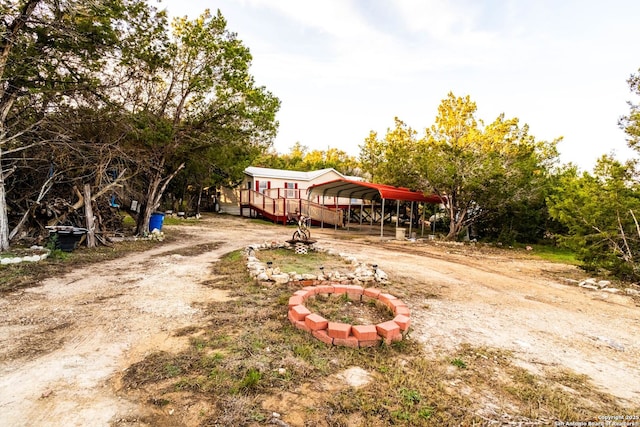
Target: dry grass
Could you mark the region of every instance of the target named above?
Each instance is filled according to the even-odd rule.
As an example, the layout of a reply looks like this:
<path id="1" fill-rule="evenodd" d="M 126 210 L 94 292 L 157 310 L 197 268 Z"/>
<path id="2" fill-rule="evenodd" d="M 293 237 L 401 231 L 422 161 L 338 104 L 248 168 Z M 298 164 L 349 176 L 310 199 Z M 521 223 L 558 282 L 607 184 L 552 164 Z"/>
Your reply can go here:
<path id="1" fill-rule="evenodd" d="M 388 347 L 357 349 L 327 346 L 291 326 L 286 317 L 286 303 L 293 290 L 286 285 L 260 287 L 247 277 L 244 259 L 238 251 L 225 256 L 214 268 L 215 279 L 208 286 L 231 290 L 232 301 L 212 303 L 208 307 L 209 321 L 208 325 L 195 325 L 176 331 L 176 335 L 190 337 L 190 349 L 176 354 L 155 353 L 126 370 L 123 379 L 124 388 L 155 411 L 154 425 L 172 424 L 209 426 L 271 425 L 273 412 L 280 412 L 291 425 L 330 426 L 385 426 L 389 425 L 424 426 L 496 425 L 507 422 L 523 425 L 552 425 L 555 420 L 568 421 L 596 420 L 599 414 L 631 413 L 618 405 L 611 396 L 597 391 L 586 377 L 564 370 L 549 370 L 543 375 L 535 375 L 513 364 L 510 352 L 464 344 L 456 352 L 432 355 L 426 353 L 421 344 L 409 338 Z M 365 387 L 351 388 L 334 376 L 352 365 L 369 372 L 374 380 Z M 168 408 L 198 407 L 197 415 L 190 412 L 167 414 Z M 401 289 L 391 286 L 389 290 L 401 293 Z"/>
<path id="2" fill-rule="evenodd" d="M 304 305 L 312 312 L 320 315 L 329 321 L 347 323 L 354 325 L 364 325 L 381 323 L 393 319 L 393 312 L 385 305 L 375 300 L 366 302 L 360 301 L 351 301 L 346 294 L 328 295 L 327 296 L 317 295 L 308 299 Z"/>
<path id="3" fill-rule="evenodd" d="M 304 255 L 295 254 L 294 250 L 284 249 L 274 249 L 272 250 L 265 250 L 256 252 L 256 257 L 263 262 L 272 262 L 274 268 L 278 268 L 283 272 L 290 272 L 294 271 L 299 274 L 321 274 L 320 267 L 323 267 L 325 272 L 334 271 L 346 272 L 350 269 L 350 265 L 340 257 L 321 252 L 311 251 Z"/>
<path id="4" fill-rule="evenodd" d="M 11 264 L 0 266 L 0 293 L 15 291 L 21 288 L 33 286 L 46 278 L 65 274 L 72 270 L 96 263 L 112 260 L 129 254 L 147 250 L 162 243 L 155 241 L 145 240 L 118 242 L 111 247 L 100 246 L 92 249 L 81 247 L 70 253 L 58 251 L 53 251 L 50 257 L 45 260 L 34 263 L 25 262 L 17 264 Z"/>

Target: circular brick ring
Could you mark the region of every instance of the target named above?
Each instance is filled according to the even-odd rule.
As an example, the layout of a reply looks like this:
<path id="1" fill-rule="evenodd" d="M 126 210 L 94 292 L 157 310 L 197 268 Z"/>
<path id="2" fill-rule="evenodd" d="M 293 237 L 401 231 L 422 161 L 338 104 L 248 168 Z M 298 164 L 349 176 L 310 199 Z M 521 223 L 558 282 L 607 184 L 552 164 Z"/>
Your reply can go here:
<path id="1" fill-rule="evenodd" d="M 360 286 L 348 285 L 328 284 L 330 285 L 309 286 L 297 291 L 289 298 L 288 307 L 288 318 L 295 327 L 311 333 L 314 337 L 329 345 L 344 346 L 355 348 L 380 346 L 382 342 L 388 345 L 395 341 L 401 341 L 408 331 L 410 326 L 410 310 L 403 302 L 394 296 L 375 288 L 364 288 Z M 376 300 L 381 302 L 394 312 L 394 319 L 374 325 L 354 325 L 343 323 L 331 322 L 316 313 L 312 313 L 303 305 L 307 298 L 319 295 L 339 294 L 346 294 L 351 301 L 367 301 Z"/>

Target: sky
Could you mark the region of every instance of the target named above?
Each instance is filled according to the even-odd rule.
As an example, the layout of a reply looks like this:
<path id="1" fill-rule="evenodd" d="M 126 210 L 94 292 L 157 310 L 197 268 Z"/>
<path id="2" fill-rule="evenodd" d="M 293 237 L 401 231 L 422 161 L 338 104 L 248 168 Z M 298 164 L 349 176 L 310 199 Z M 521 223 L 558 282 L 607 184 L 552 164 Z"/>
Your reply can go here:
<path id="1" fill-rule="evenodd" d="M 634 0 L 449 0 L 160 0 L 148 0 L 156 7 L 167 10 L 170 16 L 196 17 L 206 9 L 219 10 L 227 20 L 229 30 L 235 32 L 253 54 L 251 72 L 259 86 L 264 86 L 282 101 L 277 119 L 281 125 L 273 146 L 279 153 L 287 153 L 296 141 L 311 149 L 339 148 L 354 156 L 370 131 L 376 131 L 381 138 L 398 118 L 420 133 L 434 123 L 439 103 L 451 92 L 460 97 L 468 95 L 478 106 L 476 117 L 488 124 L 504 113 L 507 118 L 517 117 L 538 140 L 563 139 L 558 146 L 562 163 L 571 162 L 589 171 L 601 155 L 612 153 L 622 161 L 634 155 L 626 145 L 626 136 L 617 124 L 619 117 L 629 113 L 628 101 L 640 102 L 629 90 L 627 79 L 640 68 L 637 22 L 640 15 L 640 1 Z"/>

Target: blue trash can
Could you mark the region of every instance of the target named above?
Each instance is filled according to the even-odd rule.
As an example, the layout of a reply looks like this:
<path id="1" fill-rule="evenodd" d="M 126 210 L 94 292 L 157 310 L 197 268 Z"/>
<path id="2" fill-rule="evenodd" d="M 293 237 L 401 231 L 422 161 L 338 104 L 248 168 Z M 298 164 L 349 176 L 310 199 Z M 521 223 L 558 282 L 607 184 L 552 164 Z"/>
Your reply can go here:
<path id="1" fill-rule="evenodd" d="M 151 214 L 149 224 L 149 231 L 151 232 L 155 229 L 156 229 L 161 232 L 165 214 L 160 212 L 155 212 Z"/>

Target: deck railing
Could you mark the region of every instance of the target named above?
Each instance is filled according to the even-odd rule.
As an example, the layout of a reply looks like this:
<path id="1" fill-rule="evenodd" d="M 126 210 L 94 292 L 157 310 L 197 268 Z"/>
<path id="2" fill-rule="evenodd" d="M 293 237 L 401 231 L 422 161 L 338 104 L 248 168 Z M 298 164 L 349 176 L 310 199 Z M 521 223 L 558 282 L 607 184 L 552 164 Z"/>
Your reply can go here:
<path id="1" fill-rule="evenodd" d="M 243 188 L 240 192 L 240 200 L 241 206 L 247 206 L 272 216 L 281 217 L 294 217 L 298 212 L 310 217 L 313 220 L 325 224 L 343 226 L 343 219 L 342 210 L 328 207 L 323 205 L 299 198 L 274 198 L 256 191 Z M 286 191 L 297 192 L 299 196 L 299 190 L 291 189 L 280 189 Z M 268 194 L 274 194 L 274 190 L 278 189 L 270 189 Z"/>

